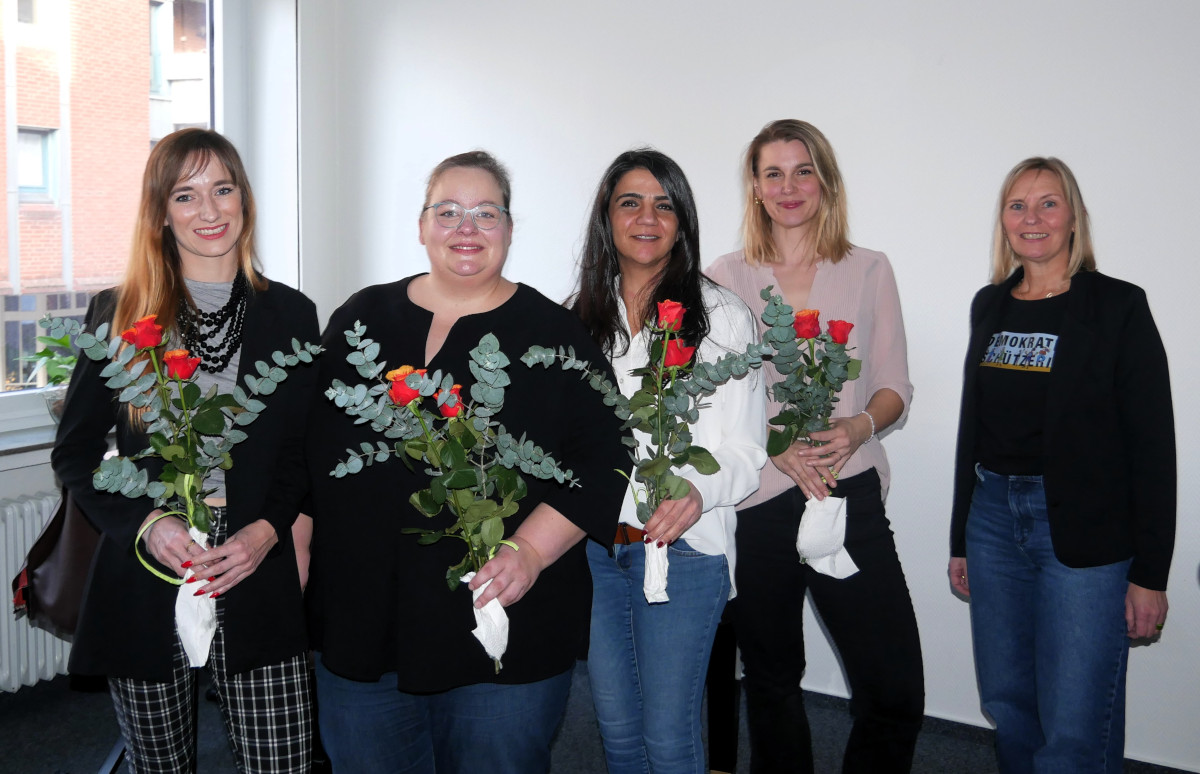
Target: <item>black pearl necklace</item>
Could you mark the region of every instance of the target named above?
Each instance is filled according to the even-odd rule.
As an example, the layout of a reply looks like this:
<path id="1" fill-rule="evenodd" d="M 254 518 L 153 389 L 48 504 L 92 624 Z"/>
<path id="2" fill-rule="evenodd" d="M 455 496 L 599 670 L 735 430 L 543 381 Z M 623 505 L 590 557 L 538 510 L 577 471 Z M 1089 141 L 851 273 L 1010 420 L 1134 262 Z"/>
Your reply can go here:
<path id="1" fill-rule="evenodd" d="M 242 336 L 248 291 L 248 281 L 240 270 L 232 283 L 230 297 L 223 306 L 212 312 L 203 312 L 185 300 L 180 303 L 176 316 L 177 329 L 186 347 L 192 356 L 201 358 L 200 368 L 209 373 L 216 373 L 224 370 L 240 347 Z"/>

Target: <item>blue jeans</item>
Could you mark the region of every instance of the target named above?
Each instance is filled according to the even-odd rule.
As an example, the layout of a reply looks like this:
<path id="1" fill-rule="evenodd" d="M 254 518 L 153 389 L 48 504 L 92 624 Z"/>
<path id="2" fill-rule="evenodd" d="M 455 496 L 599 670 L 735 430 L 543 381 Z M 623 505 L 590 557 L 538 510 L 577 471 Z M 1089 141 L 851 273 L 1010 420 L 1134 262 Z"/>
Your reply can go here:
<path id="1" fill-rule="evenodd" d="M 1125 716 L 1125 683 L 1128 647 L 1124 610 L 1130 560 L 1097 567 L 1069 568 L 1057 560 L 1051 543 L 1045 493 L 1040 476 L 1002 476 L 976 465 L 977 480 L 966 527 L 966 546 L 974 652 L 983 708 L 996 724 L 996 746 L 1000 770 L 1006 774 L 1030 772 L 1115 773 L 1122 772 Z"/>
<path id="2" fill-rule="evenodd" d="M 730 591 L 728 564 L 725 555 L 708 555 L 694 550 L 682 539 L 669 546 L 668 603 L 648 604 L 644 595 L 645 545 L 614 545 L 614 557 L 593 541 L 588 542 L 587 553 L 594 584 L 588 668 L 590 683 L 601 732 L 609 774 L 700 774 L 708 772 L 701 735 L 701 703 L 712 643 Z"/>
<path id="3" fill-rule="evenodd" d="M 397 691 L 395 673 L 384 674 L 377 682 L 359 682 L 337 676 L 324 667 L 319 654 L 315 655 L 320 737 L 336 773 L 479 774 L 486 771 L 501 774 L 533 774 L 550 771 L 550 743 L 564 715 L 571 681 L 571 670 L 544 680 L 526 684 L 476 684 L 424 696 Z"/>

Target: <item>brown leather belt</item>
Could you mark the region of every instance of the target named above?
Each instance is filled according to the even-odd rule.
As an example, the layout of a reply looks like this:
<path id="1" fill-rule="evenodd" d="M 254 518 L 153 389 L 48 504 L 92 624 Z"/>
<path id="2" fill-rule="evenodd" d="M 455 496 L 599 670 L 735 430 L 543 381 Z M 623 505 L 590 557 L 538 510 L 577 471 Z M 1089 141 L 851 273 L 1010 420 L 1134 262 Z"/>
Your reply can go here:
<path id="1" fill-rule="evenodd" d="M 645 534 L 643 530 L 628 525 L 624 523 L 619 523 L 617 527 L 614 544 L 619 545 L 629 545 L 644 542 Z"/>

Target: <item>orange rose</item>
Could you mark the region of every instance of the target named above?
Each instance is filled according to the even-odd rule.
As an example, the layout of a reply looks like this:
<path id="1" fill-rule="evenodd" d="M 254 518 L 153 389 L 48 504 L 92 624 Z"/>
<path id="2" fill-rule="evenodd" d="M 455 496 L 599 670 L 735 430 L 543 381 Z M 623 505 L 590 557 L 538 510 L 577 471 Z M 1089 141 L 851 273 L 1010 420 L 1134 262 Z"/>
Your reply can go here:
<path id="1" fill-rule="evenodd" d="M 854 324 L 841 320 L 831 320 L 828 324 L 828 331 L 834 343 L 845 345 L 848 341 L 849 336 Z"/>
<path id="2" fill-rule="evenodd" d="M 657 303 L 658 313 L 658 326 L 664 330 L 679 331 L 680 329 L 683 317 L 686 311 L 682 305 L 678 302 L 669 300 L 665 300 Z"/>
<path id="3" fill-rule="evenodd" d="M 410 366 L 406 365 L 388 372 L 385 376 L 391 383 L 388 394 L 395 405 L 407 406 L 414 401 L 420 398 L 419 391 L 408 386 L 405 381 L 408 376 L 414 373 L 424 375 L 427 369 L 415 369 Z"/>
<path id="4" fill-rule="evenodd" d="M 681 345 L 678 339 L 673 338 L 667 342 L 664 360 L 664 367 L 668 368 L 687 365 L 690 361 L 695 350 L 695 347 L 686 347 Z"/>
<path id="5" fill-rule="evenodd" d="M 162 343 L 162 326 L 155 323 L 156 316 L 152 314 L 137 320 L 132 327 L 121 334 L 121 338 L 139 350 L 157 347 Z"/>
<path id="6" fill-rule="evenodd" d="M 178 349 L 166 352 L 163 357 L 167 378 L 177 378 L 183 380 L 190 379 L 202 361 L 200 357 L 188 357 L 189 353 L 187 349 Z"/>
<path id="7" fill-rule="evenodd" d="M 442 415 L 447 418 L 455 418 L 461 415 L 465 409 L 460 395 L 461 389 L 461 385 L 455 383 L 450 390 L 450 396 L 448 396 L 446 401 L 439 406 Z M 439 390 L 434 396 L 436 400 L 442 394 Z"/>
<path id="8" fill-rule="evenodd" d="M 809 309 L 805 309 L 795 313 L 794 328 L 798 338 L 805 339 L 810 339 L 815 338 L 820 335 L 819 314 L 819 310 Z"/>

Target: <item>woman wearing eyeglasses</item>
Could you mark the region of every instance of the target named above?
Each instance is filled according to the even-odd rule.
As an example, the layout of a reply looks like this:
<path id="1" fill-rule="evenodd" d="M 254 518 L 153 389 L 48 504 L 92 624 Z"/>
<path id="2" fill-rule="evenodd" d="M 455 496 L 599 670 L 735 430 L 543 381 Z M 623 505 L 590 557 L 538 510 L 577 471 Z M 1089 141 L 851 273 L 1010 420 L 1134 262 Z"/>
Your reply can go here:
<path id="1" fill-rule="evenodd" d="M 447 158 L 431 172 L 418 233 L 430 259 L 429 273 L 359 291 L 334 313 L 324 334 L 321 383 L 364 381 L 346 360 L 349 349 L 342 333 L 360 320 L 381 348 L 377 361 L 450 372 L 468 396 L 472 380 L 468 352 L 492 332 L 511 361 L 505 405 L 497 417 L 516 438 L 524 434 L 576 475 L 583 486 L 573 488 L 525 475 L 528 491 L 517 514 L 505 519 L 505 536 L 520 548 L 502 546 L 471 583 L 473 589 L 490 580 L 475 606 L 499 599 L 511 623 L 500 673 L 475 637 L 470 591 L 448 588 L 445 571 L 463 557 L 463 542 L 451 539 L 424 546 L 404 528 L 440 529 L 454 522 L 446 512 L 428 519 L 408 503 L 410 495 L 430 485 L 420 462 L 411 470 L 396 460 L 338 480 L 328 474 L 348 449 L 379 437 L 324 400 L 312 412 L 308 449 L 314 529 L 309 598 L 311 636 L 318 655 L 317 674 L 321 736 L 336 772 L 543 772 L 549 769 L 549 744 L 563 714 L 575 659 L 586 642 L 591 589 L 584 544 L 586 535 L 611 545 L 624 486 L 613 470 L 627 461 L 616 416 L 576 372 L 526 367 L 517 360 L 532 344 L 570 347 L 596 367 L 606 368 L 604 357 L 575 316 L 530 288 L 507 280 L 501 275 L 512 236 L 508 172 L 490 155 L 478 151 Z"/>

